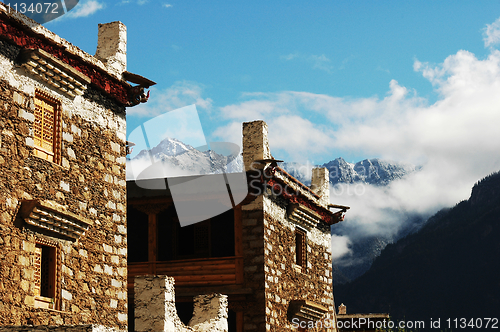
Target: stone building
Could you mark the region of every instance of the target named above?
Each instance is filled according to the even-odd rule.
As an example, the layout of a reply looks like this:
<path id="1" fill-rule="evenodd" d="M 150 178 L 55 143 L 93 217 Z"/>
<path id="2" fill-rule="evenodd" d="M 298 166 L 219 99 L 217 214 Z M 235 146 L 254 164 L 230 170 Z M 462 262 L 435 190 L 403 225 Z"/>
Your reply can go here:
<path id="1" fill-rule="evenodd" d="M 295 329 L 313 331 L 335 331 L 335 312 L 333 295 L 330 226 L 342 220 L 347 207 L 329 204 L 329 174 L 325 168 L 314 169 L 311 188 L 302 184 L 277 165 L 270 152 L 267 136 L 268 126 L 262 121 L 243 123 L 243 154 L 249 193 L 243 201 L 232 209 L 218 216 L 184 227 L 180 227 L 170 190 L 148 190 L 133 180 L 127 183 L 128 197 L 129 265 L 128 263 L 130 323 L 133 327 L 133 282 L 136 275 L 168 275 L 175 278 L 178 315 L 187 321 L 191 315 L 193 296 L 210 293 L 220 293 L 228 295 L 228 317 L 229 331 L 289 331 Z M 221 193 L 213 193 L 205 199 L 216 201 Z"/>
<path id="2" fill-rule="evenodd" d="M 21 14 L 10 11 L 0 2 L 0 326 L 85 325 L 80 331 L 94 331 L 95 324 L 103 325 L 99 330 L 127 330 L 127 251 L 125 159 L 126 147 L 125 107 L 141 102 L 143 88 L 155 83 L 126 71 L 126 28 L 121 22 L 99 25 L 99 43 L 96 56 L 89 55 Z M 140 84 L 134 88 L 126 80 Z"/>

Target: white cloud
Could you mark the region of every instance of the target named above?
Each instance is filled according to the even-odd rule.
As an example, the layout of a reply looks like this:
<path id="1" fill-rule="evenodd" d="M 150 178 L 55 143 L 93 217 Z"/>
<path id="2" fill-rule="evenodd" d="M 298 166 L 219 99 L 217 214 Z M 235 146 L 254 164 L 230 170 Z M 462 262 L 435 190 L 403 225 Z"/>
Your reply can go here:
<path id="1" fill-rule="evenodd" d="M 332 235 L 331 242 L 332 250 L 332 260 L 335 260 L 345 256 L 350 253 L 351 253 L 351 251 L 349 247 L 352 243 L 350 239 L 346 236 L 344 236 Z"/>
<path id="2" fill-rule="evenodd" d="M 132 159 L 126 161 L 126 177 L 127 181 L 132 180 L 147 180 L 185 176 L 200 175 L 201 171 L 195 168 L 194 169 L 186 168 L 180 165 L 176 165 L 171 162 L 160 162 L 157 160 L 151 161 L 147 156 L 142 158 Z M 158 181 L 153 181 L 148 184 L 150 185 L 149 189 L 162 189 L 165 183 L 164 181 L 156 182 Z"/>
<path id="3" fill-rule="evenodd" d="M 159 115 L 169 111 L 177 109 L 188 105 L 195 104 L 197 108 L 200 108 L 209 111 L 212 107 L 212 100 L 209 98 L 203 98 L 202 96 L 204 88 L 203 86 L 193 82 L 185 81 L 178 81 L 171 86 L 163 90 L 160 90 L 154 87 L 151 90 L 150 98 L 147 103 L 141 104 L 127 110 L 127 114 L 130 116 L 143 117 L 151 117 Z"/>
<path id="4" fill-rule="evenodd" d="M 73 9 L 62 17 L 71 18 L 86 17 L 93 14 L 99 10 L 103 9 L 105 5 L 95 0 L 90 0 L 86 1 L 80 1 Z"/>
<path id="5" fill-rule="evenodd" d="M 218 128 L 213 132 L 213 136 L 217 138 L 221 138 L 220 141 L 231 142 L 242 146 L 242 126 L 240 122 L 235 121 L 228 124 L 229 125 L 222 126 Z"/>
<path id="6" fill-rule="evenodd" d="M 329 73 L 334 69 L 332 65 L 330 63 L 332 61 L 323 54 L 321 55 L 312 55 L 308 57 L 308 60 L 313 63 L 313 69 L 317 69 L 325 71 Z"/>
<path id="7" fill-rule="evenodd" d="M 485 47 L 489 47 L 500 43 L 500 19 L 499 17 L 496 21 L 491 24 L 487 24 L 486 27 L 483 32 Z"/>
<path id="8" fill-rule="evenodd" d="M 296 58 L 300 56 L 299 53 L 295 52 L 297 53 L 293 53 L 279 57 L 281 58 L 288 61 L 293 60 L 295 58 Z"/>
<path id="9" fill-rule="evenodd" d="M 317 142 L 327 142 L 332 138 L 332 133 L 326 128 L 321 128 L 321 126 L 313 123 L 309 120 L 297 115 L 284 115 L 272 119 L 268 124 L 270 129 L 269 138 L 272 143 L 272 147 L 278 150 L 286 150 L 293 159 L 297 159 L 306 156 L 312 156 L 320 154 L 327 154 L 329 151 L 327 144 L 317 144 Z"/>
<path id="10" fill-rule="evenodd" d="M 375 70 L 378 71 L 386 72 L 386 73 L 390 74 L 390 70 L 386 68 L 384 68 L 380 65 L 378 65 Z"/>
<path id="11" fill-rule="evenodd" d="M 167 8 L 171 8 L 172 6 L 172 4 L 163 4 L 163 7 Z"/>
<path id="12" fill-rule="evenodd" d="M 335 69 L 333 65 L 332 66 L 331 61 L 325 54 L 317 55 L 311 54 L 307 55 L 296 52 L 286 55 L 280 56 L 280 58 L 286 61 L 297 59 L 301 60 L 312 65 L 312 68 L 322 70 L 331 73 Z M 346 60 L 344 60 L 341 67 L 343 68 Z"/>
<path id="13" fill-rule="evenodd" d="M 128 4 L 134 2 L 135 2 L 139 5 L 143 5 L 149 2 L 149 0 L 135 0 L 137 1 L 129 0 L 123 0 L 118 4 L 122 5 L 124 4 Z"/>

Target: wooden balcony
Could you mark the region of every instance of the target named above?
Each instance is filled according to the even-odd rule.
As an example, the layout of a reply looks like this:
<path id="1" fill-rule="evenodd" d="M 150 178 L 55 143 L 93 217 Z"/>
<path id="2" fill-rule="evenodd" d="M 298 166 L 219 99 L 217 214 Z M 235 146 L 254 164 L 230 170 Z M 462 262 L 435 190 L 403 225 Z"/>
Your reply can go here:
<path id="1" fill-rule="evenodd" d="M 134 277 L 140 275 L 166 275 L 174 278 L 176 287 L 218 286 L 243 284 L 243 257 L 239 256 L 232 257 L 188 259 L 184 260 L 150 262 L 128 263 L 128 289 L 133 291 L 134 283 Z"/>

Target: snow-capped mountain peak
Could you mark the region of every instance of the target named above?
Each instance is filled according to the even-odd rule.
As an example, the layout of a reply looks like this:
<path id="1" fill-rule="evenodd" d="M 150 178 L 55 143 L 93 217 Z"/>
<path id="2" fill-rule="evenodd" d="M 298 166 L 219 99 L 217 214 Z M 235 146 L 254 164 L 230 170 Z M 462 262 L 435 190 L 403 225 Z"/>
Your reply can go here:
<path id="1" fill-rule="evenodd" d="M 201 151 L 174 138 L 165 138 L 156 146 L 150 150 L 143 150 L 135 157 L 128 161 L 127 170 L 127 179 L 135 179 L 143 171 L 151 165 L 151 156 L 154 163 L 162 162 L 162 176 L 172 177 L 179 176 L 213 174 L 240 172 L 243 170 L 243 162 L 241 154 L 237 156 L 226 156 L 219 154 L 212 150 Z M 155 174 L 148 174 L 146 178 L 155 178 Z"/>
<path id="2" fill-rule="evenodd" d="M 330 182 L 333 186 L 339 183 L 364 183 L 378 185 L 387 185 L 392 181 L 403 177 L 418 170 L 419 168 L 411 164 L 397 162 L 385 161 L 378 159 L 367 159 L 354 163 L 347 162 L 341 156 L 320 166 L 325 167 L 329 170 Z M 297 163 L 283 163 L 282 167 L 289 173 L 305 184 L 310 184 L 310 171 L 304 172 L 305 165 Z"/>
<path id="3" fill-rule="evenodd" d="M 156 146 L 151 149 L 150 151 L 146 150 L 142 150 L 135 158 L 142 158 L 149 155 L 150 152 L 154 159 L 161 159 L 161 155 L 170 156 L 174 156 L 179 155 L 194 149 L 193 147 L 178 140 L 174 138 L 165 138 Z"/>

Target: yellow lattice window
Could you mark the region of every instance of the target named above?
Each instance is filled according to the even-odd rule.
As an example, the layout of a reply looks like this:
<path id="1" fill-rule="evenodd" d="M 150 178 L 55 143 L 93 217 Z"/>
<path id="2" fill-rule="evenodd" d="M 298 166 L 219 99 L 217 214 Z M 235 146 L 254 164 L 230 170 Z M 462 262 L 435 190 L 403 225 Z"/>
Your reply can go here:
<path id="1" fill-rule="evenodd" d="M 61 128 L 60 124 L 61 120 L 60 111 L 60 103 L 56 100 L 41 92 L 37 91 L 35 95 L 35 118 L 33 130 L 33 136 L 35 148 L 34 152 L 36 156 L 59 164 L 60 154 L 60 134 Z"/>

